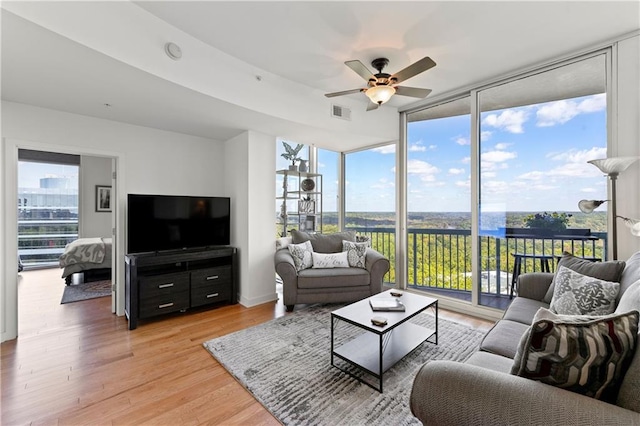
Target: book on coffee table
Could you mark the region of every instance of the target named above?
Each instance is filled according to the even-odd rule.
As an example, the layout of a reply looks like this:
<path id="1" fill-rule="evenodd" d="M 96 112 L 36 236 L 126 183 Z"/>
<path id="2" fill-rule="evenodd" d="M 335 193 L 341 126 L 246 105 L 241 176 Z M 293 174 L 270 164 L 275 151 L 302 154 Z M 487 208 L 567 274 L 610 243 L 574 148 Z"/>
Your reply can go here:
<path id="1" fill-rule="evenodd" d="M 405 305 L 396 298 L 382 297 L 380 298 L 371 298 L 369 301 L 371 307 L 373 311 L 405 311 Z"/>

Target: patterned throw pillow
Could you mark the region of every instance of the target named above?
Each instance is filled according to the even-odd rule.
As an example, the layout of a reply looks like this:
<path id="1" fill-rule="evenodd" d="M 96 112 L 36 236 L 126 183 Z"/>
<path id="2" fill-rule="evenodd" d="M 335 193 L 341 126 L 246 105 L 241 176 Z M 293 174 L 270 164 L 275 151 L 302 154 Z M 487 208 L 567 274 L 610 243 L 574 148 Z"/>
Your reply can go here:
<path id="1" fill-rule="evenodd" d="M 352 242 L 344 240 L 343 243 L 343 251 L 347 252 L 348 263 L 350 267 L 366 268 L 366 256 L 367 242 L 359 243 Z"/>
<path id="2" fill-rule="evenodd" d="M 634 311 L 623 314 L 597 317 L 557 315 L 541 307 L 536 314 L 532 325 L 522 338 L 515 356 L 511 374 L 535 380 L 594 398 L 612 402 L 633 356 L 637 344 L 638 322 L 639 312 Z"/>
<path id="3" fill-rule="evenodd" d="M 552 299 L 555 287 L 555 282 L 560 266 L 564 266 L 578 273 L 596 278 L 601 280 L 613 282 L 621 282 L 622 273 L 625 269 L 625 261 L 614 261 L 596 262 L 574 256 L 568 252 L 564 252 L 562 257 L 558 263 L 558 267 L 551 284 L 543 299 L 544 303 L 550 303 Z"/>
<path id="4" fill-rule="evenodd" d="M 559 314 L 570 315 L 605 315 L 614 312 L 615 308 L 615 301 L 619 290 L 620 284 L 616 282 L 610 282 L 601 280 L 581 274 L 563 266 L 560 266 L 555 279 L 555 285 L 553 297 L 550 306 L 551 311 Z"/>
<path id="5" fill-rule="evenodd" d="M 366 243 L 367 247 L 371 248 L 371 238 L 365 235 L 356 235 L 356 239 L 355 242 L 360 243 Z"/>
<path id="6" fill-rule="evenodd" d="M 313 268 L 348 268 L 349 266 L 347 256 L 347 252 L 343 252 L 327 254 L 312 252 L 313 262 Z"/>
<path id="7" fill-rule="evenodd" d="M 289 244 L 287 247 L 292 255 L 297 272 L 306 269 L 313 267 L 313 260 L 312 256 L 313 250 L 310 241 L 306 241 L 299 244 Z"/>

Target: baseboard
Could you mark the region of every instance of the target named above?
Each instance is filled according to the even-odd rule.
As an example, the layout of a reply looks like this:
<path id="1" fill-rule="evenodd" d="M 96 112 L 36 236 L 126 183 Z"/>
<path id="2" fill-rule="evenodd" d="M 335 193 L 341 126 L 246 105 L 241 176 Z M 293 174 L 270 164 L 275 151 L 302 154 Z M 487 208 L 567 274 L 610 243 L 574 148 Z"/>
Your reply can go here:
<path id="1" fill-rule="evenodd" d="M 265 303 L 276 301 L 278 300 L 278 296 L 276 292 L 274 292 L 263 296 L 255 298 L 247 298 L 240 294 L 239 301 L 240 304 L 246 307 L 251 307 L 259 305 Z"/>
<path id="2" fill-rule="evenodd" d="M 491 321 L 496 321 L 502 318 L 503 314 L 503 311 L 493 308 L 481 306 L 473 306 L 469 303 L 455 299 L 444 297 L 442 295 L 430 294 L 427 292 L 416 292 L 415 293 L 432 297 L 436 297 L 438 300 L 438 307 L 462 314 L 463 314 Z M 403 291 L 412 292 L 411 289 L 406 289 Z"/>

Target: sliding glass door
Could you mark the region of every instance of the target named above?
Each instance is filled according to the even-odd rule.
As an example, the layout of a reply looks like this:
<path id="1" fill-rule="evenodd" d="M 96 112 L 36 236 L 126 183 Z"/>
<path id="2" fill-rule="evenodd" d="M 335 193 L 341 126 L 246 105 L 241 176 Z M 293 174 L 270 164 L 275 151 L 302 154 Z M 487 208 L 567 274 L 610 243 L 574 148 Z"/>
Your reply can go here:
<path id="1" fill-rule="evenodd" d="M 605 55 L 601 54 L 504 83 L 478 92 L 479 108 L 479 257 L 481 284 L 479 304 L 503 308 L 509 303 L 513 285 L 519 272 L 538 271 L 552 271 L 556 260 L 563 251 L 571 251 L 577 255 L 604 258 L 603 248 L 606 235 L 606 208 L 587 216 L 578 210 L 578 202 L 583 198 L 606 199 L 606 182 L 596 168 L 588 164 L 588 160 L 606 157 L 607 139 L 606 114 Z"/>
<path id="2" fill-rule="evenodd" d="M 407 245 L 407 286 L 476 305 L 504 309 L 512 301 L 513 284 L 518 273 L 553 270 L 559 256 L 566 251 L 595 260 L 607 258 L 607 205 L 588 215 L 578 210 L 580 199 L 607 200 L 607 181 L 598 170 L 586 161 L 607 156 L 607 67 L 610 51 L 604 50 L 552 65 L 435 102 L 429 106 L 406 113 L 406 153 Z"/>

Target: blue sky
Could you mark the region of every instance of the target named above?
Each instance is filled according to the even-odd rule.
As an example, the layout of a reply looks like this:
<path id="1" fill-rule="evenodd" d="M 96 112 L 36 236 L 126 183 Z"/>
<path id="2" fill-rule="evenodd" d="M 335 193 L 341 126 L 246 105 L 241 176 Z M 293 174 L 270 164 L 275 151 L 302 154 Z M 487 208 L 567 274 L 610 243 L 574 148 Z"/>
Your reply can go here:
<path id="1" fill-rule="evenodd" d="M 481 114 L 481 211 L 576 211 L 579 199 L 606 199 L 607 180 L 595 166 L 588 164 L 588 160 L 606 157 L 606 98 L 603 94 L 487 112 Z M 470 176 L 471 170 L 470 119 L 468 115 L 458 116 L 410 123 L 408 130 L 408 197 L 409 211 L 418 212 L 457 211 L 470 212 Z M 348 154 L 346 162 L 347 196 L 347 211 L 395 211 L 395 145 Z M 337 172 L 337 153 L 321 152 L 319 159 L 319 170 L 325 177 L 325 211 L 335 211 L 335 199 Z M 278 168 L 286 168 L 287 162 L 282 158 L 283 163 L 278 162 Z M 599 208 L 605 212 L 606 204 Z"/>
<path id="2" fill-rule="evenodd" d="M 19 180 L 18 185 L 21 188 L 40 188 L 40 178 L 51 177 L 65 177 L 70 179 L 69 182 L 76 190 L 78 186 L 78 175 L 79 167 L 77 166 L 67 165 L 20 161 L 18 164 L 18 176 Z"/>
<path id="3" fill-rule="evenodd" d="M 576 211 L 579 199 L 606 199 L 606 179 L 596 167 L 586 162 L 592 159 L 606 157 L 606 113 L 605 94 L 482 113 L 481 118 L 481 203 L 483 211 Z M 409 211 L 419 212 L 440 211 L 470 211 L 470 177 L 471 169 L 470 120 L 468 115 L 410 123 L 408 130 L 408 197 Z M 388 146 L 347 156 L 347 206 L 349 211 L 395 211 L 395 146 Z"/>

